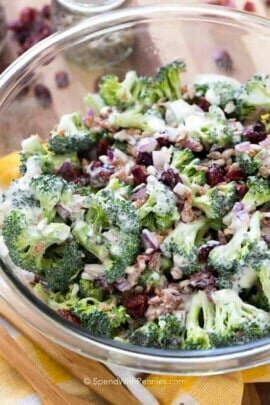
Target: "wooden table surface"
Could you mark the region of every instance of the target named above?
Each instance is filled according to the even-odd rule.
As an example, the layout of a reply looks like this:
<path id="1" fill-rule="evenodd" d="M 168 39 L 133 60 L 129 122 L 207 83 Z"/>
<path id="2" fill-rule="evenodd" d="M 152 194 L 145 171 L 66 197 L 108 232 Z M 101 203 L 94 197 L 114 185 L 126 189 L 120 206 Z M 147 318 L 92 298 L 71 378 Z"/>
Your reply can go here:
<path id="1" fill-rule="evenodd" d="M 31 6 L 39 8 L 44 4 L 48 4 L 50 0 L 1 0 L 5 7 L 7 18 L 10 20 L 14 19 L 18 14 L 18 11 L 23 7 L 27 6 Z M 6 49 L 4 53 L 0 58 L 0 68 L 7 65 L 9 63 L 14 59 L 16 54 L 13 40 L 11 34 L 8 35 L 8 40 Z M 262 405 L 269 405 L 270 401 L 270 383 L 264 384 L 257 384 L 256 388 L 260 396 L 261 401 Z M 258 14 L 270 17 L 270 7 L 265 6 L 264 0 L 253 0 L 256 6 L 256 10 Z M 149 5 L 157 3 L 164 3 L 168 0 L 129 0 L 129 5 L 140 5 L 145 4 Z M 206 3 L 202 0 L 197 1 L 191 0 L 184 0 L 183 3 Z M 235 0 L 240 9 L 245 2 L 245 0 Z M 243 401 L 243 405 L 247 405 L 248 404 L 252 405 L 248 399 L 248 393 Z M 167 2 L 174 3 L 179 3 L 179 0 L 170 0 Z M 53 77 L 49 77 L 48 81 L 53 80 Z M 65 101 L 63 98 L 63 104 Z"/>

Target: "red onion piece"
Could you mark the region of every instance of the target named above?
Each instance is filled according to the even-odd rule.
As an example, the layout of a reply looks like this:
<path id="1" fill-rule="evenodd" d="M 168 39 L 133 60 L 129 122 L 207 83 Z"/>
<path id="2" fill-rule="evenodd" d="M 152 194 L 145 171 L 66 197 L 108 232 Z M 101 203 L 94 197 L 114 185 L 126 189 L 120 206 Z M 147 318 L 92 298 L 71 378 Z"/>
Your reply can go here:
<path id="1" fill-rule="evenodd" d="M 137 151 L 140 152 L 146 152 L 150 153 L 156 149 L 158 142 L 153 138 L 148 138 L 150 137 L 141 139 L 137 145 Z"/>
<path id="2" fill-rule="evenodd" d="M 134 201 L 140 200 L 145 198 L 147 194 L 146 189 L 146 188 L 145 184 L 134 189 L 134 192 L 132 193 L 131 200 Z"/>
<path id="3" fill-rule="evenodd" d="M 57 212 L 59 215 L 63 220 L 67 220 L 71 214 L 71 211 L 66 208 L 61 204 L 58 204 L 57 207 Z"/>
<path id="4" fill-rule="evenodd" d="M 142 232 L 141 236 L 144 244 L 146 248 L 150 248 L 156 250 L 159 248 L 159 244 L 155 234 L 146 229 L 145 228 Z"/>
<path id="5" fill-rule="evenodd" d="M 117 280 L 115 284 L 115 286 L 119 291 L 123 292 L 131 290 L 132 286 L 129 282 L 128 280 L 123 278 L 124 279 Z"/>
<path id="6" fill-rule="evenodd" d="M 250 142 L 243 142 L 241 143 L 240 143 L 235 146 L 235 150 L 238 152 L 248 152 L 250 150 L 251 144 Z"/>

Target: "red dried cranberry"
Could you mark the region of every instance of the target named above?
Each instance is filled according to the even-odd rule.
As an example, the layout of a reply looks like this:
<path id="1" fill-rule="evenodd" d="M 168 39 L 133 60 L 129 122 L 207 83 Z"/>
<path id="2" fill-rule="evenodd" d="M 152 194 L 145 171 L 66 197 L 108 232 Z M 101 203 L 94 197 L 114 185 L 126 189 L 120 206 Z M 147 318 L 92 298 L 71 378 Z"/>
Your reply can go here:
<path id="1" fill-rule="evenodd" d="M 55 81 L 58 88 L 64 88 L 68 87 L 69 83 L 69 79 L 68 74 L 64 71 L 59 71 L 55 73 Z"/>
<path id="2" fill-rule="evenodd" d="M 200 96 L 202 97 L 199 97 L 197 104 L 203 111 L 208 112 L 210 105 L 210 104 L 206 99 L 204 96 Z"/>
<path id="3" fill-rule="evenodd" d="M 50 106 L 52 102 L 52 97 L 50 92 L 48 88 L 45 86 L 41 84 L 37 84 L 34 89 L 34 92 L 35 96 L 39 103 L 42 107 L 46 108 Z"/>
<path id="4" fill-rule="evenodd" d="M 205 244 L 201 246 L 200 247 L 198 250 L 198 259 L 200 263 L 204 263 L 207 261 L 210 251 L 215 247 L 221 244 L 220 243 L 220 242 L 214 240 L 210 240 L 212 241 L 209 241 Z"/>
<path id="5" fill-rule="evenodd" d="M 177 183 L 181 182 L 181 180 L 179 174 L 171 168 L 167 169 L 169 170 L 164 170 L 161 174 L 161 180 L 163 183 L 171 188 L 173 188 L 175 187 Z"/>
<path id="6" fill-rule="evenodd" d="M 235 166 L 236 167 L 232 166 L 233 167 L 230 167 L 226 175 L 226 179 L 229 181 L 238 181 L 242 180 L 246 178 L 245 172 L 239 167 Z"/>
<path id="7" fill-rule="evenodd" d="M 49 19 L 51 16 L 51 9 L 50 5 L 47 5 L 43 6 L 43 7 L 41 11 L 43 17 L 47 19 Z"/>
<path id="8" fill-rule="evenodd" d="M 268 8 L 270 5 L 270 0 L 265 0 L 265 4 Z"/>
<path id="9" fill-rule="evenodd" d="M 83 174 L 82 174 L 79 176 L 74 178 L 73 182 L 84 187 L 85 186 L 89 185 L 90 184 L 90 180 L 91 180 L 89 175 Z"/>
<path id="10" fill-rule="evenodd" d="M 213 163 L 214 164 L 209 165 L 208 168 L 206 175 L 207 181 L 207 183 L 211 186 L 215 186 L 220 183 L 224 181 L 225 173 L 224 169 Z"/>
<path id="11" fill-rule="evenodd" d="M 127 308 L 127 312 L 131 317 L 136 318 L 138 318 L 143 317 L 147 309 L 148 305 L 148 299 L 146 295 L 142 294 L 124 294 L 122 298 L 122 305 Z"/>
<path id="12" fill-rule="evenodd" d="M 251 1 L 246 1 L 244 5 L 243 10 L 249 12 L 255 12 L 256 10 L 255 4 Z"/>
<path id="13" fill-rule="evenodd" d="M 57 310 L 57 312 L 60 316 L 64 318 L 70 322 L 76 325 L 79 325 L 80 323 L 79 319 L 73 314 L 72 314 L 70 310 L 66 309 L 61 309 Z"/>
<path id="14" fill-rule="evenodd" d="M 160 147 L 164 147 L 162 146 L 169 147 L 170 145 L 170 143 L 168 139 L 164 137 L 160 136 L 162 137 L 159 137 L 156 139 Z"/>
<path id="15" fill-rule="evenodd" d="M 238 199 L 242 199 L 248 190 L 248 186 L 244 183 L 239 183 L 241 184 L 236 184 L 236 188 L 237 196 L 240 198 Z"/>
<path id="16" fill-rule="evenodd" d="M 266 138 L 267 134 L 265 129 L 265 125 L 264 124 L 260 122 L 256 122 L 255 124 L 245 127 L 243 131 L 243 135 L 247 140 L 248 141 L 254 144 L 256 144 L 262 141 Z"/>
<path id="17" fill-rule="evenodd" d="M 36 9 L 35 9 L 31 7 L 26 7 L 21 10 L 19 17 L 19 18 L 23 25 L 27 27 L 30 25 L 32 25 L 36 17 L 37 12 Z"/>
<path id="18" fill-rule="evenodd" d="M 227 71 L 231 71 L 233 68 L 233 61 L 229 53 L 225 50 L 216 50 L 213 55 L 214 60 L 217 66 L 220 70 Z"/>
<path id="19" fill-rule="evenodd" d="M 106 155 L 110 144 L 109 143 L 108 139 L 103 139 L 99 141 L 97 145 L 97 154 L 98 156 L 105 155 Z"/>
<path id="20" fill-rule="evenodd" d="M 137 157 L 136 161 L 138 165 L 143 165 L 148 166 L 153 164 L 152 155 L 152 153 L 144 152 L 139 152 Z"/>
<path id="21" fill-rule="evenodd" d="M 134 180 L 134 185 L 137 186 L 143 183 L 146 183 L 147 176 L 148 176 L 145 166 L 137 165 L 136 165 L 132 168 L 131 172 L 133 176 Z"/>

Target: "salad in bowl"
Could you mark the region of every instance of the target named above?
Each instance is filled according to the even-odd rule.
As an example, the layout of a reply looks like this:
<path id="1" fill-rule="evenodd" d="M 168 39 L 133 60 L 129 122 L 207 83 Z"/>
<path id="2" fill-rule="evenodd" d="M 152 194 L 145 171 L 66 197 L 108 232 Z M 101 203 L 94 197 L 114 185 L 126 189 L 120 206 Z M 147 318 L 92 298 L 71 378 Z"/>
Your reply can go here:
<path id="1" fill-rule="evenodd" d="M 186 68 L 184 61 L 177 60 L 160 68 L 154 77 L 141 77 L 134 71 L 127 72 L 123 80 L 114 75 L 106 75 L 100 80 L 99 93 L 86 95 L 87 112 L 65 114 L 50 134 L 45 144 L 37 134 L 23 140 L 20 155 L 20 174 L 2 194 L 0 209 L 1 232 L 0 241 L 0 254 L 27 277 L 34 293 L 60 315 L 96 335 L 136 345 L 163 349 L 198 350 L 242 344 L 270 334 L 270 76 L 259 72 L 244 84 L 222 75 L 200 75 L 185 86 L 181 80 Z"/>

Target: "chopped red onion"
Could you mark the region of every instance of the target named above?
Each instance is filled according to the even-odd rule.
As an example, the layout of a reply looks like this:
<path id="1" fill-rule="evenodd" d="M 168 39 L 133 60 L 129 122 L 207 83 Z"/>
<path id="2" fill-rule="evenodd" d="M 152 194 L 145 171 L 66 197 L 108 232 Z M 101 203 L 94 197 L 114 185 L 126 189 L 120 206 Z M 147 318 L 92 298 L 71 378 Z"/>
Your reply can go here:
<path id="1" fill-rule="evenodd" d="M 57 208 L 57 212 L 59 215 L 63 220 L 67 220 L 69 217 L 71 213 L 71 210 L 69 210 L 61 204 L 58 204 L 56 208 Z"/>
<path id="2" fill-rule="evenodd" d="M 248 152 L 250 150 L 251 144 L 250 142 L 244 142 L 240 143 L 236 145 L 235 146 L 235 150 L 238 152 Z"/>
<path id="3" fill-rule="evenodd" d="M 260 146 L 265 147 L 270 147 L 270 137 L 269 135 L 266 139 L 260 142 L 259 143 Z"/>
<path id="4" fill-rule="evenodd" d="M 119 291 L 123 292 L 131 290 L 132 286 L 127 279 L 123 278 L 124 279 L 117 280 L 115 284 L 115 286 Z"/>
<path id="5" fill-rule="evenodd" d="M 143 185 L 141 186 L 140 186 L 134 189 L 134 192 L 132 193 L 131 200 L 134 201 L 135 201 L 145 198 L 147 193 L 146 192 L 146 187 L 147 186 Z"/>
<path id="6" fill-rule="evenodd" d="M 138 153 L 139 152 L 146 152 L 150 153 L 155 150 L 156 147 L 158 143 L 155 138 L 151 138 L 147 137 L 149 138 L 144 138 L 140 140 L 137 146 Z"/>
<path id="7" fill-rule="evenodd" d="M 141 236 L 144 244 L 146 248 L 148 248 L 156 250 L 159 248 L 159 244 L 157 239 L 155 233 L 148 231 L 150 230 L 144 229 L 142 232 Z"/>

